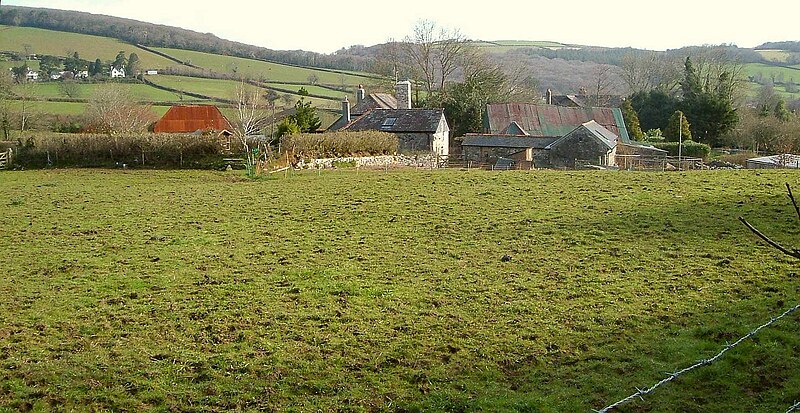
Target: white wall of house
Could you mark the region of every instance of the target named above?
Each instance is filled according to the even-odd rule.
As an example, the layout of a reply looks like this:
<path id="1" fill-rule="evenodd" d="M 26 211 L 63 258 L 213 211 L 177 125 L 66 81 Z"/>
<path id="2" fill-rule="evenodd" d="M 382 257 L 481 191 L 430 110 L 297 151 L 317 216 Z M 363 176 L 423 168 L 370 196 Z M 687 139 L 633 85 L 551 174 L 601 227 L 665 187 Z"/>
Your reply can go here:
<path id="1" fill-rule="evenodd" d="M 439 124 L 436 131 L 433 136 L 431 144 L 433 153 L 440 156 L 449 156 L 449 139 L 450 131 L 445 118 L 443 114 L 440 120 Z"/>

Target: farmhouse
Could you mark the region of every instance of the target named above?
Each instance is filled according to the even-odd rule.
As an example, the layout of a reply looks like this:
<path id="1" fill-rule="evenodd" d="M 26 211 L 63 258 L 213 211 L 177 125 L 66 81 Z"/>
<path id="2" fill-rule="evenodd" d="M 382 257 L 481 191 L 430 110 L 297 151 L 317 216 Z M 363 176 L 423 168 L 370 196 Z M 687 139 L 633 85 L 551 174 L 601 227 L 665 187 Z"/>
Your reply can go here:
<path id="1" fill-rule="evenodd" d="M 25 77 L 27 81 L 38 81 L 39 76 L 38 72 L 31 69 L 27 69 L 25 72 Z"/>
<path id="2" fill-rule="evenodd" d="M 171 107 L 159 121 L 157 121 L 154 127 L 154 132 L 161 133 L 176 133 L 215 132 L 221 135 L 230 135 L 233 128 L 231 124 L 215 105 L 177 105 Z"/>
<path id="3" fill-rule="evenodd" d="M 363 85 L 359 85 L 356 93 L 357 101 L 351 108 L 346 97 L 342 104 L 342 116 L 328 129 L 332 131 L 339 130 L 346 126 L 350 121 L 359 117 L 374 109 L 398 109 L 398 102 L 395 96 L 385 93 L 372 93 L 367 95 Z"/>
<path id="4" fill-rule="evenodd" d="M 583 108 L 511 103 L 488 105 L 484 118 L 484 134 L 468 134 L 463 138 L 462 149 L 465 160 L 486 163 L 492 163 L 502 158 L 512 159 L 521 167 L 543 167 L 572 168 L 590 164 L 603 167 L 626 166 L 629 158 L 644 156 L 666 157 L 667 152 L 630 140 L 620 110 L 616 108 Z M 618 160 L 618 153 L 624 155 L 622 165 Z"/>
<path id="5" fill-rule="evenodd" d="M 352 109 L 346 98 L 342 103 L 342 117 L 328 130 L 359 131 L 376 130 L 395 134 L 399 140 L 399 148 L 401 152 L 423 152 L 432 153 L 438 156 L 445 157 L 449 154 L 449 138 L 450 130 L 445 117 L 443 109 L 411 109 L 411 84 L 408 80 L 396 83 L 396 97 L 383 94 L 374 94 L 367 98 L 360 92 L 364 89 L 359 89 L 359 101 Z M 356 115 L 352 112 L 366 110 L 363 114 Z"/>
<path id="6" fill-rule="evenodd" d="M 110 73 L 111 78 L 125 78 L 126 76 L 125 70 L 124 67 L 117 68 L 112 66 L 110 72 Z"/>

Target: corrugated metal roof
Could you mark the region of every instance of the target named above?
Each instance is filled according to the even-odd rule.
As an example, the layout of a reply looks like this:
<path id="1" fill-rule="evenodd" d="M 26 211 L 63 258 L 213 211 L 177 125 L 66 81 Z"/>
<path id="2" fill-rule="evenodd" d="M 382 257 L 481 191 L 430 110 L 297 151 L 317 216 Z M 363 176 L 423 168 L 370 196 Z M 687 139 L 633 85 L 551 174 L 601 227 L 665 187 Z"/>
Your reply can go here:
<path id="1" fill-rule="evenodd" d="M 530 135 L 560 137 L 565 135 L 584 123 L 593 120 L 621 138 L 624 143 L 630 140 L 622 118 L 621 110 L 617 108 L 585 108 L 563 107 L 551 105 L 539 105 L 520 103 L 511 103 L 507 104 L 488 104 L 484 122 L 484 126 L 487 133 L 496 134 L 505 130 L 514 121 Z"/>
<path id="2" fill-rule="evenodd" d="M 788 154 L 780 154 L 776 155 L 754 158 L 748 159 L 747 162 L 751 163 L 768 165 L 794 169 L 796 168 L 800 168 L 800 155 Z"/>
<path id="3" fill-rule="evenodd" d="M 199 131 L 232 131 L 233 127 L 227 119 L 219 110 L 216 106 L 210 105 L 178 105 L 170 108 L 166 113 L 154 126 L 154 131 L 160 133 L 187 133 Z"/>
<path id="4" fill-rule="evenodd" d="M 524 148 L 543 149 L 559 138 L 551 137 L 535 137 L 515 135 L 468 134 L 463 137 L 462 146 L 486 147 L 505 148 Z"/>
<path id="5" fill-rule="evenodd" d="M 353 121 L 342 129 L 352 131 L 377 130 L 395 133 L 433 133 L 437 131 L 440 122 L 444 114 L 443 109 L 375 109 Z"/>

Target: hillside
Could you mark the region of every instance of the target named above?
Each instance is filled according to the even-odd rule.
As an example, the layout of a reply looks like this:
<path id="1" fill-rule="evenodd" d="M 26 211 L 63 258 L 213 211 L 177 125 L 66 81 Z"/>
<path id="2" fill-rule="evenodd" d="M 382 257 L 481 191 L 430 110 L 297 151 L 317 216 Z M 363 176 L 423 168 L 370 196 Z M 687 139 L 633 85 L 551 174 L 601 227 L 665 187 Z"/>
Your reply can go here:
<path id="1" fill-rule="evenodd" d="M 271 90 L 281 98 L 276 103 L 281 107 L 289 108 L 301 97 L 299 89 L 304 88 L 309 94 L 306 98 L 319 108 L 338 111 L 342 99 L 347 95 L 352 101 L 358 84 L 370 85 L 379 82 L 379 77 L 366 73 L 302 67 L 246 58 L 240 58 L 179 49 L 144 47 L 105 37 L 26 27 L 0 26 L 0 71 L 24 65 L 38 71 L 43 58 L 63 62 L 65 58 L 76 54 L 87 61 L 101 60 L 108 67 L 118 52 L 137 53 L 143 70 L 156 70 L 159 75 L 144 75 L 144 83 L 125 85 L 131 95 L 140 101 L 155 104 L 154 110 L 160 114 L 166 110 L 165 106 L 180 103 L 213 103 L 224 106 L 230 103 L 239 78 L 244 77 L 257 80 L 266 93 Z M 76 82 L 67 87 L 60 81 L 42 81 L 25 87 L 15 86 L 13 90 L 17 95 L 37 100 L 33 109 L 51 115 L 73 115 L 82 113 L 82 108 L 98 87 L 98 82 Z M 332 121 L 326 114 L 323 118 Z M 36 60 L 26 60 L 26 56 Z"/>
<path id="2" fill-rule="evenodd" d="M 22 65 L 25 55 L 52 56 L 62 59 L 77 52 L 84 60 L 110 62 L 119 51 L 138 54 L 143 69 L 152 69 L 179 79 L 146 76 L 147 86 L 158 90 L 139 89 L 136 94 L 143 100 L 161 105 L 191 101 L 215 102 L 226 105 L 232 92 L 220 89 L 220 85 L 231 86 L 234 80 L 247 76 L 266 91 L 271 90 L 286 99 L 279 100 L 283 106 L 291 106 L 299 97 L 300 87 L 304 88 L 318 107 L 337 112 L 341 98 L 348 96 L 352 101 L 356 85 L 363 84 L 375 91 L 385 88 L 385 80 L 373 74 L 343 69 L 370 68 L 383 45 L 347 47 L 330 56 L 301 51 L 281 52 L 230 42 L 212 35 L 125 19 L 66 11 L 4 6 L 0 10 L 0 22 L 13 25 L 0 25 L 0 69 Z M 549 88 L 558 94 L 577 94 L 581 89 L 593 90 L 602 76 L 604 94 L 628 95 L 629 91 L 623 79 L 621 67 L 626 56 L 659 53 L 682 60 L 687 54 L 697 52 L 700 48 L 690 47 L 662 52 L 623 48 L 609 48 L 565 44 L 553 41 L 498 40 L 494 41 L 475 41 L 474 44 L 507 69 L 535 79 L 541 92 Z M 748 94 L 756 97 L 762 85 L 769 84 L 787 101 L 799 100 L 796 42 L 766 43 L 755 50 L 727 46 L 723 48 L 728 57 L 743 62 Z M 76 96 L 56 96 L 57 88 L 50 86 L 38 97 L 45 100 L 76 99 Z M 77 100 L 89 99 L 92 88 L 80 85 Z M 67 109 L 65 105 L 50 105 L 52 110 L 74 112 L 74 108 Z M 29 61 L 31 67 L 38 68 L 38 61 Z"/>
<path id="3" fill-rule="evenodd" d="M 1 6 L 0 11 L 0 24 L 12 26 L 32 27 L 112 38 L 128 43 L 156 47 L 166 47 L 200 51 L 209 53 L 259 59 L 294 65 L 303 65 L 348 70 L 362 70 L 366 68 L 360 60 L 349 57 L 340 57 L 304 51 L 277 51 L 218 38 L 211 33 L 200 33 L 189 30 L 110 16 L 98 15 L 83 12 L 14 6 Z"/>

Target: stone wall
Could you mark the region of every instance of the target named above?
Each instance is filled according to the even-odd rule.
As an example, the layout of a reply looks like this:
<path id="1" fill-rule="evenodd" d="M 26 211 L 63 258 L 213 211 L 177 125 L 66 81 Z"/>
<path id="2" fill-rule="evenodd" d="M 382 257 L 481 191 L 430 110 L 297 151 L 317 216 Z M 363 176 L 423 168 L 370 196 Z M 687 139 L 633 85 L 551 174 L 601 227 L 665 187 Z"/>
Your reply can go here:
<path id="1" fill-rule="evenodd" d="M 325 169 L 336 168 L 335 164 L 353 165 L 360 168 L 410 167 L 429 168 L 437 168 L 437 157 L 431 154 L 425 154 L 423 155 L 393 155 L 361 157 L 324 158 L 320 159 L 302 160 L 295 166 L 300 169 Z"/>

